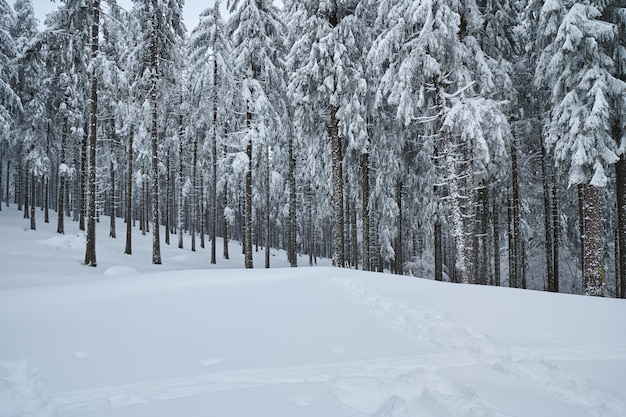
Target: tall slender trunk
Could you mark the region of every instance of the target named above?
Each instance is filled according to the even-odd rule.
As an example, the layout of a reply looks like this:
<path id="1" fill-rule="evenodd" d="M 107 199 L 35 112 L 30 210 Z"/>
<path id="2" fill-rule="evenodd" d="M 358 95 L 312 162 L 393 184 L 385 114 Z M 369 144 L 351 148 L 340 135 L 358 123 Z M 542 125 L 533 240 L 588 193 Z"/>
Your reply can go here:
<path id="1" fill-rule="evenodd" d="M 293 138 L 293 132 L 290 132 L 288 140 L 288 156 L 289 160 L 288 173 L 289 201 L 288 214 L 288 260 L 291 267 L 297 267 L 296 233 L 296 180 L 295 175 L 296 161 L 294 153 Z"/>
<path id="2" fill-rule="evenodd" d="M 403 183 L 399 178 L 396 183 L 396 202 L 398 209 L 397 228 L 398 228 L 396 240 L 395 261 L 395 273 L 401 275 L 403 274 L 403 221 L 402 203 Z"/>
<path id="3" fill-rule="evenodd" d="M 344 199 L 343 180 L 343 170 L 342 141 L 339 132 L 339 122 L 337 116 L 338 107 L 331 106 L 330 115 L 329 135 L 331 140 L 332 164 L 332 204 L 333 222 L 332 257 L 333 265 L 339 267 L 345 267 L 344 238 L 344 216 L 343 203 Z"/>
<path id="4" fill-rule="evenodd" d="M 44 222 L 49 224 L 49 179 L 50 173 L 45 173 L 45 181 L 43 182 L 44 190 Z M 49 121 L 47 125 L 46 148 L 46 154 L 50 159 L 50 149 L 51 131 L 51 127 Z M 1 162 L 0 163 L 0 185 L 1 183 Z M 1 206 L 1 198 L 0 200 L 0 208 Z M 1 191 L 1 184 L 0 189 Z M 1 160 L 1 154 L 0 159 Z"/>
<path id="5" fill-rule="evenodd" d="M 370 204 L 369 177 L 369 151 L 367 151 L 362 154 L 361 162 L 362 176 L 362 233 L 363 239 L 362 246 L 363 268 L 364 271 L 371 271 L 370 236 L 370 212 L 369 208 Z"/>
<path id="6" fill-rule="evenodd" d="M 270 207 L 271 209 L 270 200 L 270 150 L 269 145 L 266 145 L 266 160 L 267 168 L 266 166 L 265 185 L 265 242 L 265 268 L 270 268 L 270 238 L 271 234 L 270 223 L 271 216 L 270 215 Z"/>
<path id="7" fill-rule="evenodd" d="M 32 172 L 30 175 L 31 186 L 30 187 L 31 198 L 30 215 L 30 229 L 32 230 L 36 230 L 36 223 L 35 219 L 36 211 L 35 199 L 36 181 L 35 175 Z"/>
<path id="8" fill-rule="evenodd" d="M 603 263 L 604 247 L 604 236 L 602 216 L 604 197 L 602 188 L 588 184 L 584 186 L 584 206 L 583 210 L 585 223 L 584 230 L 585 231 L 584 238 L 585 243 L 583 255 L 584 260 L 583 281 L 583 290 L 586 295 L 599 296 L 604 296 L 605 276 L 605 272 Z"/>
<path id="9" fill-rule="evenodd" d="M 217 150 L 218 113 L 218 103 L 217 84 L 218 70 L 216 60 L 213 60 L 213 76 L 213 111 L 212 134 L 212 141 L 211 146 L 212 160 L 211 197 L 210 195 L 211 203 L 210 232 L 211 248 L 211 255 L 210 264 L 216 264 L 216 253 L 217 205 L 217 167 L 218 163 Z"/>
<path id="10" fill-rule="evenodd" d="M 165 244 L 170 245 L 170 235 L 171 207 L 172 195 L 171 172 L 171 162 L 170 164 L 171 156 L 171 151 L 169 148 L 167 153 L 166 170 L 166 191 L 165 214 Z"/>
<path id="11" fill-rule="evenodd" d="M 131 220 L 132 212 L 132 201 L 133 179 L 133 148 L 134 130 L 131 128 L 129 135 L 128 152 L 128 169 L 127 180 L 126 203 L 126 241 L 124 253 L 129 255 L 132 254 L 132 218 Z"/>
<path id="12" fill-rule="evenodd" d="M 560 229 L 559 225 L 558 208 L 558 201 L 557 186 L 554 171 L 553 169 L 551 174 L 552 190 L 552 219 L 553 241 L 553 257 L 554 291 L 559 293 L 559 239 L 559 233 Z"/>
<path id="13" fill-rule="evenodd" d="M 61 172 L 59 174 L 59 195 L 57 203 L 57 233 L 64 234 L 65 194 L 67 172 L 66 157 L 66 153 L 68 130 L 68 117 L 64 115 L 63 122 L 63 127 L 61 139 L 61 145 L 60 162 L 63 167 Z"/>
<path id="14" fill-rule="evenodd" d="M 6 203 L 6 207 L 10 207 L 10 173 L 11 161 L 8 157 L 7 159 L 6 178 L 6 197 L 5 201 Z"/>
<path id="15" fill-rule="evenodd" d="M 492 201 L 493 211 L 492 215 L 493 223 L 493 245 L 494 267 L 494 280 L 493 285 L 497 286 L 501 286 L 501 276 L 500 253 L 500 206 L 498 202 L 498 196 L 497 194 L 493 196 Z M 494 194 L 498 192 L 498 191 L 494 189 Z"/>
<path id="16" fill-rule="evenodd" d="M 199 177 L 200 184 L 199 187 L 199 220 L 200 246 L 203 250 L 205 247 L 205 217 L 204 194 L 204 188 L 203 177 L 201 174 Z"/>
<path id="17" fill-rule="evenodd" d="M 245 196 L 244 212 L 244 244 L 245 268 L 253 268 L 252 247 L 252 154 L 253 146 L 251 138 L 249 138 L 246 147 L 246 154 L 248 158 L 248 165 L 245 176 L 245 188 L 244 192 Z M 249 131 L 252 127 L 252 113 L 248 110 L 246 114 L 246 126 Z"/>
<path id="18" fill-rule="evenodd" d="M 223 223 L 223 258 L 227 260 L 229 259 L 229 249 L 228 245 L 229 241 L 229 228 L 228 219 L 224 218 L 222 219 Z M 228 184 L 229 183 L 225 182 L 223 192 L 223 204 L 225 210 L 228 206 Z"/>
<path id="19" fill-rule="evenodd" d="M 542 135 L 541 142 L 541 157 L 542 179 L 543 189 L 544 211 L 545 250 L 547 279 L 547 290 L 553 292 L 557 292 L 554 271 L 554 249 L 553 238 L 554 234 L 551 211 L 552 209 L 551 205 L 552 201 L 550 193 L 551 189 L 549 183 L 549 175 L 547 164 L 547 154 Z"/>
<path id="20" fill-rule="evenodd" d="M 90 128 L 89 170 L 89 209 L 87 229 L 87 239 L 85 261 L 85 265 L 96 267 L 97 264 L 96 259 L 96 162 L 97 129 L 98 81 L 95 68 L 93 67 L 91 77 Z M 93 20 L 91 30 L 91 56 L 94 64 L 97 57 L 99 46 L 99 28 L 100 0 L 94 0 L 93 5 Z"/>
<path id="21" fill-rule="evenodd" d="M 178 248 L 183 249 L 183 230 L 184 232 L 183 223 L 184 212 L 183 177 L 183 138 L 184 140 L 183 131 L 183 118 L 182 113 L 179 113 L 178 140 L 179 138 L 178 147 L 178 192 L 179 196 L 178 203 L 177 224 L 178 242 Z"/>
<path id="22" fill-rule="evenodd" d="M 159 172 L 158 167 L 159 163 L 158 158 L 158 102 L 157 98 L 158 76 L 157 31 L 154 27 L 151 34 L 151 76 L 150 82 L 151 92 L 150 96 L 152 121 L 151 126 L 152 158 L 152 208 L 153 230 L 153 240 L 152 263 L 156 265 L 161 264 L 160 238 L 159 233 L 160 229 L 159 214 Z"/>
<path id="23" fill-rule="evenodd" d="M 578 184 L 577 188 L 578 194 L 579 235 L 580 239 L 580 267 L 581 273 L 584 277 L 585 265 L 585 232 L 586 234 L 585 214 L 584 210 L 585 204 L 585 189 L 584 184 Z"/>
<path id="24" fill-rule="evenodd" d="M 22 173 L 22 181 L 20 181 L 23 185 L 24 207 L 24 213 L 23 218 L 28 220 L 30 216 L 29 205 L 29 199 L 30 195 L 29 188 L 29 175 L 30 165 L 28 160 L 25 165 L 24 169 Z"/>
<path id="25" fill-rule="evenodd" d="M 195 134 L 193 140 L 192 175 L 192 179 L 191 206 L 191 220 L 190 224 L 191 242 L 191 251 L 194 252 L 196 251 L 196 232 L 198 221 L 198 200 L 197 196 L 198 192 L 197 183 L 197 151 L 198 145 L 197 134 Z"/>
<path id="26" fill-rule="evenodd" d="M 626 298 L 626 155 L 622 154 L 619 160 L 615 165 L 616 185 L 616 192 L 617 210 L 616 214 L 617 220 L 617 243 L 618 241 L 617 251 L 619 260 L 617 269 L 620 293 L 616 295 L 621 298 Z M 619 122 L 615 122 L 613 130 L 613 136 L 618 144 L 622 136 L 622 131 Z"/>
<path id="27" fill-rule="evenodd" d="M 443 182 L 437 177 L 436 182 L 433 186 L 433 193 L 436 199 L 436 204 L 434 214 L 434 234 L 433 238 L 434 248 L 434 277 L 436 281 L 443 281 L 443 252 L 442 227 L 443 207 L 442 199 L 443 199 L 442 185 L 439 184 Z M 435 172 L 441 171 L 440 162 L 442 157 L 439 144 L 435 143 L 433 151 L 434 166 Z"/>
<path id="28" fill-rule="evenodd" d="M 113 160 L 110 160 L 110 177 L 111 185 L 110 208 L 110 229 L 109 238 L 116 238 L 116 183 L 115 168 L 115 164 Z"/>
<path id="29" fill-rule="evenodd" d="M 87 201 L 86 196 L 87 180 L 88 176 L 87 171 L 87 154 L 88 144 L 89 126 L 86 121 L 85 128 L 81 144 L 81 166 L 79 198 L 79 230 L 85 231 L 85 216 L 87 212 Z"/>
<path id="30" fill-rule="evenodd" d="M 512 188 L 511 209 L 512 246 L 514 247 L 510 248 L 511 264 L 510 279 L 512 279 L 513 286 L 517 288 L 523 287 L 522 270 L 521 266 L 523 262 L 521 243 L 520 221 L 519 194 L 518 163 L 517 165 L 517 145 L 514 137 L 511 149 Z"/>
<path id="31" fill-rule="evenodd" d="M 3 167 L 4 151 L 4 147 L 2 143 L 0 143 L 0 211 L 2 211 L 3 189 L 4 191 L 3 184 Z M 7 174 L 7 184 L 9 181 L 8 175 Z M 8 201 L 8 194 L 7 196 L 7 203 Z"/>

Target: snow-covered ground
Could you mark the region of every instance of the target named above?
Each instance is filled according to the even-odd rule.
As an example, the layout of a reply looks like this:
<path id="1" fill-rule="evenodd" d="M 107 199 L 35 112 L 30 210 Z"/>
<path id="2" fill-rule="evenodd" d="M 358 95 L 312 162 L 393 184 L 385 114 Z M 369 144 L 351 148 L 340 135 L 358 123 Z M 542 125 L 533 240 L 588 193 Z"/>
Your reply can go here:
<path id="1" fill-rule="evenodd" d="M 151 236 L 133 235 L 134 256 L 123 255 L 125 225 L 118 221 L 118 239 L 109 239 L 107 218 L 98 225 L 98 268 L 83 267 L 84 237 L 69 220 L 65 236 L 56 234 L 56 218 L 46 225 L 38 209 L 38 231 L 28 230 L 28 221 L 13 207 L 0 211 L 0 416 L 173 417 L 230 416 L 313 417 L 371 416 L 384 417 L 505 417 L 621 417 L 626 416 L 626 301 L 434 282 L 428 280 L 322 267 L 286 268 L 285 255 L 275 252 L 273 269 L 244 270 L 238 242 L 230 244 L 231 260 L 209 266 L 207 249 L 191 253 L 188 237 L 183 250 L 162 244 L 163 266 L 150 265 Z M 256 266 L 263 266 L 263 252 L 257 253 Z"/>

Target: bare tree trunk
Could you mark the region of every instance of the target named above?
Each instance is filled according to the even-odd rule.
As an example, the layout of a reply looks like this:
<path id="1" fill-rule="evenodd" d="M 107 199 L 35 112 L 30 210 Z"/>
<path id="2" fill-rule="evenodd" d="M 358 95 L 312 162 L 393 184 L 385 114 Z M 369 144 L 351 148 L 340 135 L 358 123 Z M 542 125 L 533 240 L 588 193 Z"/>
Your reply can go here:
<path id="1" fill-rule="evenodd" d="M 620 291 L 616 296 L 622 298 L 626 298 L 626 155 L 622 154 L 619 160 L 615 165 L 616 185 L 616 192 L 617 210 L 616 214 L 617 222 L 617 238 L 618 246 L 617 250 L 619 259 L 617 271 L 620 273 L 618 278 Z M 620 124 L 616 121 L 613 131 L 613 136 L 618 144 L 621 139 L 622 135 Z"/>
<path id="2" fill-rule="evenodd" d="M 197 196 L 198 192 L 197 183 L 197 150 L 198 144 L 197 135 L 194 133 L 193 146 L 192 173 L 192 190 L 190 198 L 191 204 L 191 220 L 190 224 L 191 242 L 191 251 L 194 252 L 196 251 L 196 232 L 198 221 L 198 200 Z"/>
<path id="3" fill-rule="evenodd" d="M 151 130 L 152 154 L 152 207 L 153 229 L 153 240 L 152 263 L 156 265 L 161 264 L 160 238 L 159 233 L 160 229 L 159 214 L 159 196 L 158 143 L 158 110 L 157 106 L 158 70 L 157 37 L 156 28 L 153 28 L 151 36 L 151 96 L 150 94 L 152 123 Z"/>
<path id="4" fill-rule="evenodd" d="M 183 249 L 183 238 L 184 230 L 183 226 L 184 208 L 184 199 L 183 190 L 184 186 L 183 181 L 184 180 L 183 175 L 183 132 L 182 113 L 179 113 L 179 122 L 178 137 L 179 141 L 178 154 L 178 191 L 179 195 L 178 204 L 177 227 L 178 239 L 178 248 Z"/>
<path id="5" fill-rule="evenodd" d="M 223 218 L 223 259 L 229 259 L 229 250 L 228 246 L 229 238 L 229 229 L 228 220 L 225 218 Z M 228 207 L 228 187 L 226 181 L 224 185 L 223 196 L 223 205 L 225 209 Z"/>
<path id="6" fill-rule="evenodd" d="M 218 72 L 217 63 L 214 59 L 213 63 L 214 67 L 213 88 L 213 108 L 212 139 L 211 147 L 212 155 L 212 174 L 211 197 L 210 195 L 211 203 L 210 233 L 211 247 L 211 264 L 216 264 L 216 255 L 217 203 L 217 164 L 218 166 L 217 147 L 218 111 L 217 78 Z M 228 252 L 225 248 L 225 259 L 227 259 Z M 223 236 L 226 242 L 227 237 Z"/>
<path id="7" fill-rule="evenodd" d="M 581 273 L 584 277 L 585 265 L 585 231 L 585 215 L 584 211 L 585 201 L 585 188 L 583 184 L 578 184 L 577 188 L 578 194 L 579 233 L 580 237 L 580 263 Z"/>
<path id="8" fill-rule="evenodd" d="M 588 184 L 584 186 L 584 208 L 583 208 L 585 224 L 584 229 L 585 233 L 584 238 L 585 243 L 583 255 L 584 260 L 583 281 L 583 290 L 585 295 L 600 296 L 604 296 L 605 276 L 605 271 L 603 263 L 604 247 L 604 236 L 602 220 L 603 203 L 604 199 L 603 192 L 601 188 Z"/>
<path id="9" fill-rule="evenodd" d="M 251 138 L 249 138 L 246 147 L 246 152 L 248 159 L 248 165 L 245 177 L 245 182 L 244 197 L 245 201 L 244 208 L 244 244 L 245 268 L 253 268 L 252 245 L 252 156 L 253 146 Z M 249 131 L 252 127 L 252 114 L 249 110 L 246 114 L 246 126 Z"/>
<path id="10" fill-rule="evenodd" d="M 494 280 L 493 285 L 497 286 L 501 286 L 501 276 L 500 253 L 500 206 L 498 202 L 498 198 L 497 194 L 492 197 L 493 213 L 492 212 L 493 225 L 493 239 L 494 273 Z M 494 194 L 499 191 L 494 190 Z"/>
<path id="11" fill-rule="evenodd" d="M 370 204 L 369 175 L 369 151 L 362 153 L 361 163 L 362 173 L 362 198 L 363 202 L 362 209 L 362 233 L 363 239 L 362 246 L 363 268 L 364 271 L 371 271 L 370 236 L 370 212 L 369 208 Z"/>
<path id="12" fill-rule="evenodd" d="M 91 75 L 90 143 L 89 156 L 89 208 L 87 230 L 87 239 L 85 261 L 85 265 L 96 267 L 97 263 L 96 258 L 96 154 L 97 138 L 98 80 L 95 67 Z M 91 44 L 92 61 L 96 59 L 99 47 L 99 28 L 100 0 L 94 0 L 93 5 L 93 20 L 91 28 Z"/>
<path id="13" fill-rule="evenodd" d="M 330 115 L 329 135 L 331 140 L 332 164 L 332 193 L 333 227 L 333 250 L 332 257 L 333 265 L 339 267 L 345 267 L 344 238 L 344 216 L 343 203 L 344 199 L 343 180 L 343 172 L 342 141 L 339 135 L 339 122 L 337 118 L 337 107 L 331 106 Z"/>
<path id="14" fill-rule="evenodd" d="M 510 247 L 511 267 L 510 276 L 511 286 L 518 288 L 523 287 L 522 272 L 521 266 L 523 262 L 522 256 L 521 243 L 520 220 L 519 197 L 519 185 L 517 159 L 517 147 L 514 137 L 511 149 L 512 188 L 511 209 L 511 240 L 512 247 Z"/>
<path id="15" fill-rule="evenodd" d="M 68 118 L 66 115 L 63 119 L 63 127 L 61 139 L 61 145 L 60 162 L 63 167 L 62 171 L 59 176 L 59 197 L 57 203 L 57 233 L 64 234 L 65 194 L 67 170 L 65 165 L 66 161 L 66 153 L 68 130 Z"/>
<path id="16" fill-rule="evenodd" d="M 553 239 L 554 233 L 551 214 L 552 207 L 551 206 L 552 200 L 550 194 L 550 187 L 548 183 L 549 174 L 547 164 L 547 155 L 543 139 L 542 137 L 541 142 L 541 155 L 542 177 L 543 190 L 544 210 L 545 251 L 547 279 L 547 290 L 553 292 L 557 292 L 554 274 L 554 248 Z"/>
<path id="17" fill-rule="evenodd" d="M 29 198 L 30 194 L 29 189 L 29 175 L 30 165 L 28 160 L 25 165 L 24 169 L 22 173 L 22 180 L 19 182 L 23 184 L 24 206 L 24 212 L 23 219 L 29 219 Z"/>
<path id="18" fill-rule="evenodd" d="M 293 146 L 293 132 L 290 132 L 288 140 L 289 163 L 288 172 L 289 201 L 288 226 L 288 260 L 291 267 L 297 267 L 296 235 L 296 180 L 295 175 L 296 161 Z"/>
<path id="19" fill-rule="evenodd" d="M 560 232 L 558 213 L 558 200 L 557 187 L 554 170 L 551 171 L 552 193 L 552 219 L 553 241 L 553 257 L 554 291 L 559 293 L 559 230 Z"/>
<path id="20" fill-rule="evenodd" d="M 265 202 L 265 262 L 265 268 L 270 268 L 270 239 L 271 235 L 270 222 L 271 218 L 270 213 L 271 204 L 270 206 L 270 152 L 269 145 L 266 145 L 266 161 L 265 190 L 266 201 Z"/>
<path id="21" fill-rule="evenodd" d="M 35 176 L 32 172 L 30 175 L 31 179 L 31 184 L 30 189 L 31 195 L 30 218 L 30 229 L 32 230 L 36 230 L 36 223 L 35 218 L 36 212 L 35 197 L 36 181 Z"/>
<path id="22" fill-rule="evenodd" d="M 171 156 L 171 152 L 169 148 L 167 153 L 166 170 L 166 187 L 165 212 L 165 244 L 170 245 L 170 224 L 172 192 L 171 175 L 171 162 L 170 164 Z"/>
<path id="23" fill-rule="evenodd" d="M 110 162 L 110 177 L 111 185 L 110 208 L 110 231 L 109 238 L 116 238 L 116 186 L 115 165 L 112 159 Z"/>
<path id="24" fill-rule="evenodd" d="M 402 195 L 403 191 L 403 183 L 401 179 L 397 179 L 396 184 L 396 203 L 398 207 L 398 213 L 397 226 L 398 228 L 396 240 L 395 261 L 395 273 L 403 276 L 403 229 Z"/>
<path id="25" fill-rule="evenodd" d="M 133 146 L 134 132 L 132 128 L 129 134 L 128 155 L 128 161 L 127 159 L 128 167 L 127 183 L 126 202 L 126 241 L 124 253 L 129 255 L 132 254 L 132 205 L 133 176 Z"/>
<path id="26" fill-rule="evenodd" d="M 199 217 L 200 219 L 199 224 L 200 242 L 200 246 L 203 250 L 205 247 L 205 215 L 204 196 L 204 192 L 203 177 L 201 174 L 199 177 L 200 182 L 199 191 L 199 213 L 200 211 Z"/>
<path id="27" fill-rule="evenodd" d="M 6 207 L 10 207 L 10 171 L 11 161 L 8 157 L 7 159 L 6 180 L 6 197 L 5 201 L 6 203 Z"/>

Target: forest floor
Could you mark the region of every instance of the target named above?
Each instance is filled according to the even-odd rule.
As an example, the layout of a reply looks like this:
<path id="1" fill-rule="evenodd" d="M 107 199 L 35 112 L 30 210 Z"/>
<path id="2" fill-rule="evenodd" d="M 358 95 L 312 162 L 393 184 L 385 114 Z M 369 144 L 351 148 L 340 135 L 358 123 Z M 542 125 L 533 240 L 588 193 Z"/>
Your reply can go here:
<path id="1" fill-rule="evenodd" d="M 189 237 L 185 236 L 185 249 L 178 249 L 176 234 L 170 246 L 162 244 L 163 266 L 151 265 L 151 234 L 144 236 L 134 229 L 132 256 L 123 255 L 125 225 L 118 219 L 118 239 L 109 239 L 108 217 L 97 224 L 97 268 L 82 266 L 86 239 L 76 223 L 67 220 L 65 235 L 56 234 L 56 216 L 46 225 L 39 209 L 36 232 L 13 206 L 0 211 L 0 417 L 84 416 L 89 417 L 236 417 L 327 417 L 360 416 L 393 417 L 542 417 L 626 417 L 626 302 L 621 300 L 434 282 L 430 280 L 333 268 L 326 266 L 288 268 L 284 252 L 272 251 L 272 269 L 263 269 L 263 251 L 255 253 L 255 270 L 245 270 L 238 241 L 230 244 L 231 260 L 210 265 L 208 248 L 191 253 Z"/>

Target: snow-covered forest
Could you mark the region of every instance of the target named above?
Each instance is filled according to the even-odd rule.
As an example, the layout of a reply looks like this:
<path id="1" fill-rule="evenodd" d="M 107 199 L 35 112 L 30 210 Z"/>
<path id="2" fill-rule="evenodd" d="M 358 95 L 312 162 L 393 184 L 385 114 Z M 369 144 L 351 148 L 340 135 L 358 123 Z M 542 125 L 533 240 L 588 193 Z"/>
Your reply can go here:
<path id="1" fill-rule="evenodd" d="M 221 15 L 219 1 L 204 11 L 195 26 L 187 29 L 181 17 L 182 0 L 134 0 L 130 11 L 116 6 L 115 0 L 63 0 L 40 27 L 30 0 L 0 1 L 0 207 L 18 206 L 35 230 L 41 222 L 52 222 L 61 235 L 72 221 L 86 232 L 84 265 L 98 266 L 96 229 L 106 228 L 124 253 L 133 257 L 133 233 L 152 234 L 151 263 L 162 264 L 161 245 L 176 245 L 183 251 L 207 251 L 211 265 L 230 258 L 228 241 L 239 241 L 245 268 L 272 266 L 271 249 L 283 249 L 291 266 L 327 258 L 336 266 L 424 277 L 437 280 L 624 298 L 626 289 L 626 5 L 618 0 L 285 0 L 279 9 L 269 0 L 228 0 L 229 15 Z"/>

